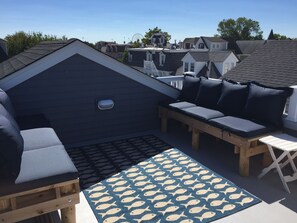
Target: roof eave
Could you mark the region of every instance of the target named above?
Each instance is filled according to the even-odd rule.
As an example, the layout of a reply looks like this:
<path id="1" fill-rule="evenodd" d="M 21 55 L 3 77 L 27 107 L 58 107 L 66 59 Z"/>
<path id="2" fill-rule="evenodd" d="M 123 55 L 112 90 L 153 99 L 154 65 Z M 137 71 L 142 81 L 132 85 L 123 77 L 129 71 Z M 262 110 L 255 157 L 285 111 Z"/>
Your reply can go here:
<path id="1" fill-rule="evenodd" d="M 65 46 L 28 65 L 17 71 L 7 76 L 0 80 L 0 87 L 4 90 L 8 90 L 29 79 L 35 76 L 49 68 L 76 54 L 78 54 L 95 62 L 96 63 L 101 64 L 110 69 L 116 71 L 116 72 L 136 81 L 159 92 L 174 98 L 178 96 L 179 92 L 180 91 L 172 87 L 135 69 L 130 66 L 126 65 L 103 53 L 97 50 L 92 48 L 81 41 L 76 39 L 76 40 Z"/>

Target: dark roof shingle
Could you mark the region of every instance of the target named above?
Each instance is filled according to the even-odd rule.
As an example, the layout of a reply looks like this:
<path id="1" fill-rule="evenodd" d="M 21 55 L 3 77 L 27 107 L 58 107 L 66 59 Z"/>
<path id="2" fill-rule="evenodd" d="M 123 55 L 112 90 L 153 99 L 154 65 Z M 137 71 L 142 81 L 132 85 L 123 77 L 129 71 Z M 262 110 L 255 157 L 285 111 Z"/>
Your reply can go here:
<path id="1" fill-rule="evenodd" d="M 197 61 L 203 61 L 208 62 L 206 61 L 218 62 L 222 62 L 230 55 L 231 51 L 217 51 L 207 52 L 203 52 L 195 51 L 197 52 L 191 51 L 190 50 L 190 55 Z"/>
<path id="2" fill-rule="evenodd" d="M 192 37 L 188 38 L 185 38 L 183 42 L 183 43 L 187 43 L 185 42 L 190 43 L 196 44 L 197 42 L 200 38 L 198 37 Z"/>
<path id="3" fill-rule="evenodd" d="M 58 50 L 75 41 L 77 40 L 75 39 L 70 39 L 66 41 L 48 41 L 42 42 L 39 44 L 13 57 L 8 59 L 1 63 L 0 64 L 0 79 L 4 78 L 4 77 L 21 69 L 27 66 L 48 55 Z"/>
<path id="4" fill-rule="evenodd" d="M 241 82 L 252 81 L 257 81 L 263 84 L 279 87 L 280 86 L 290 86 L 297 85 L 297 41 L 293 40 L 271 40 L 255 51 L 252 55 L 247 58 L 233 69 L 226 73 L 225 76 L 226 78 Z"/>
<path id="5" fill-rule="evenodd" d="M 236 53 L 240 54 L 250 54 L 254 52 L 255 50 L 265 44 L 265 40 L 238 40 L 240 41 L 236 41 L 236 43 L 238 47 L 239 52 Z"/>
<path id="6" fill-rule="evenodd" d="M 227 42 L 227 41 L 219 37 L 203 37 L 205 36 L 201 37 L 201 38 L 209 40 L 211 42 Z"/>

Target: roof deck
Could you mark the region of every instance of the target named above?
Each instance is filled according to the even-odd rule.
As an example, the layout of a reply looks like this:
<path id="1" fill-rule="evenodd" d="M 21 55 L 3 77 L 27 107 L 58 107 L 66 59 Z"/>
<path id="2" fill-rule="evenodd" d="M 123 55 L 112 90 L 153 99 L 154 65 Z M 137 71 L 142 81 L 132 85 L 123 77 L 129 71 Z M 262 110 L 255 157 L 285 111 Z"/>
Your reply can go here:
<path id="1" fill-rule="evenodd" d="M 202 134 L 199 151 L 193 151 L 191 144 L 191 133 L 174 121 L 169 122 L 168 133 L 160 133 L 157 106 L 159 101 L 177 97 L 180 91 L 119 62 L 87 46 L 81 42 L 76 40 L 28 64 L 17 70 L 11 71 L 0 80 L 0 87 L 7 91 L 13 102 L 17 113 L 21 115 L 29 115 L 43 113 L 48 118 L 64 145 L 68 147 L 112 141 L 116 139 L 149 134 L 153 134 L 173 147 L 177 148 L 199 162 L 262 200 L 263 202 L 219 220 L 215 222 L 273 222 L 297 222 L 297 208 L 296 204 L 297 192 L 297 181 L 289 183 L 291 194 L 287 193 L 283 188 L 277 173 L 270 172 L 261 181 L 257 177 L 262 169 L 261 160 L 258 156 L 251 158 L 250 177 L 241 177 L 238 173 L 238 155 L 234 154 L 234 147 L 230 144 L 216 139 L 206 134 Z M 77 222 L 97 222 L 92 211 L 81 192 L 81 202 L 77 207 Z M 296 128 L 297 118 L 297 94 L 295 89 L 290 101 L 288 114 L 284 124 L 288 127 Z M 99 100 L 112 99 L 115 103 L 114 109 L 107 111 L 99 111 L 97 105 Z M 163 77 L 163 81 L 171 84 L 178 88 L 182 88 L 182 77 Z M 58 223 L 58 216 L 56 211 L 51 219 Z M 289 82 L 284 86 L 292 86 L 293 82 Z"/>
<path id="2" fill-rule="evenodd" d="M 180 150 L 222 176 L 261 199 L 262 202 L 239 212 L 213 222 L 222 223 L 228 222 L 233 223 L 248 223 L 253 222 L 258 223 L 262 222 L 277 223 L 282 222 L 291 223 L 296 222 L 297 216 L 297 208 L 296 204 L 297 194 L 297 181 L 288 184 L 292 194 L 288 194 L 285 190 L 276 172 L 271 172 L 261 179 L 256 178 L 262 170 L 261 157 L 253 157 L 252 162 L 251 169 L 249 177 L 241 177 L 238 173 L 237 169 L 238 163 L 238 155 L 234 154 L 234 149 L 232 145 L 222 141 L 219 141 L 209 135 L 203 134 L 201 138 L 201 143 L 198 151 L 191 150 L 191 134 L 177 122 L 173 121 L 169 123 L 169 129 L 168 133 L 161 133 L 158 129 L 129 135 L 125 135 L 102 140 L 102 142 L 110 141 L 149 134 L 153 134 L 165 142 Z M 83 222 L 93 223 L 98 222 L 82 192 L 80 204 L 76 205 L 77 215 L 77 223 L 85 223 Z M 59 217 L 56 211 L 51 217 L 54 222 L 59 222 Z M 31 221 L 25 221 L 27 223 Z"/>

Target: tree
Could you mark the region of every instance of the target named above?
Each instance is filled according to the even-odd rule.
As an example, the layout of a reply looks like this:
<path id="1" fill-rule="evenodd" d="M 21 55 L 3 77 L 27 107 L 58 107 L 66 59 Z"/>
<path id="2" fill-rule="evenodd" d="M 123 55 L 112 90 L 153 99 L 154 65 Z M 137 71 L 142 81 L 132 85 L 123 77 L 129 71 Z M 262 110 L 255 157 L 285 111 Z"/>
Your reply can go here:
<path id="1" fill-rule="evenodd" d="M 151 42 L 151 37 L 154 35 L 152 34 L 160 33 L 164 34 L 166 42 L 169 42 L 170 38 L 171 40 L 171 35 L 168 34 L 168 32 L 163 32 L 160 28 L 156 27 L 152 29 L 149 29 L 149 31 L 145 33 L 145 35 L 143 39 L 142 38 L 142 42 L 146 45 L 149 45 Z"/>
<path id="2" fill-rule="evenodd" d="M 24 33 L 26 32 L 20 31 L 10 35 L 8 35 L 4 38 L 7 42 L 8 52 L 8 56 L 11 57 L 20 53 L 27 49 L 32 47 L 43 41 L 66 40 L 67 40 L 67 36 L 63 36 L 60 38 L 58 38 L 54 35 L 44 35 L 40 32 Z"/>
<path id="3" fill-rule="evenodd" d="M 141 47 L 141 43 L 138 38 L 136 41 L 130 43 L 133 44 L 129 47 L 132 48 L 137 48 Z"/>
<path id="4" fill-rule="evenodd" d="M 125 50 L 123 55 L 122 60 L 119 60 L 125 64 L 128 64 L 128 59 L 129 55 L 128 57 L 128 52 L 129 51 Z"/>
<path id="5" fill-rule="evenodd" d="M 236 41 L 237 40 L 259 40 L 263 39 L 262 33 L 263 35 L 263 33 L 260 28 L 259 22 L 244 17 L 240 17 L 236 19 L 238 20 L 230 19 L 225 19 L 221 21 L 218 25 L 217 31 L 219 32 L 221 38 L 224 38 Z"/>
<path id="6" fill-rule="evenodd" d="M 275 33 L 274 35 L 274 39 L 277 40 L 291 40 L 291 38 L 287 37 L 287 36 Z"/>

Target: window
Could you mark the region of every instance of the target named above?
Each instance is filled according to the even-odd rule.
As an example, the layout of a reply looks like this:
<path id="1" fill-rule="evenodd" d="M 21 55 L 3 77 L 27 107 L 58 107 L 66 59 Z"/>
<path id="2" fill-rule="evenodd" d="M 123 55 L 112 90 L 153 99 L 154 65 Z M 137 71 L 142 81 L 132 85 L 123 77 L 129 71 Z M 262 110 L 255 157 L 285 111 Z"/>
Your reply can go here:
<path id="1" fill-rule="evenodd" d="M 216 48 L 219 48 L 219 44 L 215 45 L 218 47 Z"/>
<path id="2" fill-rule="evenodd" d="M 153 60 L 152 53 L 148 52 L 146 54 L 146 60 L 148 61 L 152 61 Z"/>
<path id="3" fill-rule="evenodd" d="M 159 62 L 160 66 L 163 66 L 165 62 L 166 56 L 163 52 L 160 52 L 159 57 Z"/>
<path id="4" fill-rule="evenodd" d="M 184 64 L 184 72 L 188 72 L 188 68 L 189 64 L 190 63 L 186 62 Z"/>
<path id="5" fill-rule="evenodd" d="M 214 44 L 212 44 L 212 48 L 215 49 L 216 45 Z"/>
<path id="6" fill-rule="evenodd" d="M 229 65 L 229 63 L 225 63 L 224 66 L 224 74 L 228 71 L 230 70 Z"/>
<path id="7" fill-rule="evenodd" d="M 199 49 L 204 49 L 204 43 L 199 43 L 198 48 Z"/>
<path id="8" fill-rule="evenodd" d="M 128 62 L 132 62 L 132 53 L 131 55 L 129 51 L 128 56 Z"/>
<path id="9" fill-rule="evenodd" d="M 190 63 L 190 71 L 193 72 L 194 72 L 195 64 L 194 63 Z"/>

